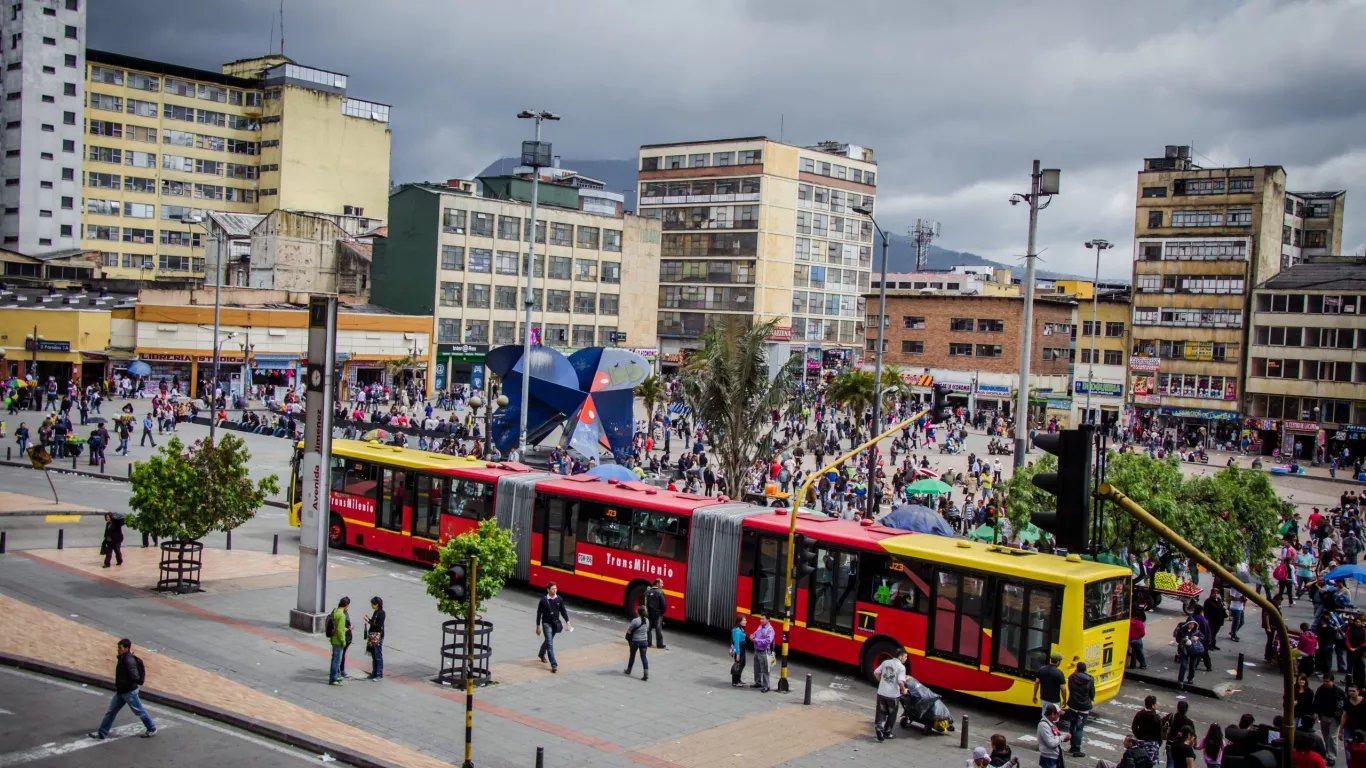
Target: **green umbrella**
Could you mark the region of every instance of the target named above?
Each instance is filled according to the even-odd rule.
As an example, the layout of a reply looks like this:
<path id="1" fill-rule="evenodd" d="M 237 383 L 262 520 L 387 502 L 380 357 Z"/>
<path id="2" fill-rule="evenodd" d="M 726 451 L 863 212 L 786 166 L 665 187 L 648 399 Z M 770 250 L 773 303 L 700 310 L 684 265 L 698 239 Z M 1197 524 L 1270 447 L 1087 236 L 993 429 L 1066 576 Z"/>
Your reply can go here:
<path id="1" fill-rule="evenodd" d="M 968 538 L 988 543 L 994 541 L 995 529 L 991 524 L 984 523 L 968 534 Z"/>
<path id="2" fill-rule="evenodd" d="M 931 478 L 925 478 L 915 482 L 908 486 L 907 491 L 912 494 L 948 494 L 952 492 L 952 487 L 939 480 Z"/>
<path id="3" fill-rule="evenodd" d="M 1020 530 L 1017 536 L 1018 540 L 1024 543 L 1037 543 L 1040 538 L 1044 535 L 1043 531 L 1031 523 Z"/>

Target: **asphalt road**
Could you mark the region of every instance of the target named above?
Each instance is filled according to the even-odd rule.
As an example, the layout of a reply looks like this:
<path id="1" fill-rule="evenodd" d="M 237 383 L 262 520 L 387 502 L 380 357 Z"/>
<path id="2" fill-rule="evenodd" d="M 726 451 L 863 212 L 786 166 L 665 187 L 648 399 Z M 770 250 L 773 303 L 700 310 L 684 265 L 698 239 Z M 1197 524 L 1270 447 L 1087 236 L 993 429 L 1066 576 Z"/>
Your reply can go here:
<path id="1" fill-rule="evenodd" d="M 126 707 L 118 715 L 109 738 L 99 742 L 86 735 L 97 729 L 112 694 L 106 690 L 89 688 L 28 673 L 0 668 L 0 687 L 5 693 L 0 711 L 0 768 L 32 765 L 36 768 L 101 768 L 136 765 L 148 768 L 209 764 L 217 768 L 294 766 L 320 762 L 319 756 L 273 743 L 216 723 L 156 706 L 146 708 L 159 728 L 155 738 L 139 738 L 145 729 Z"/>

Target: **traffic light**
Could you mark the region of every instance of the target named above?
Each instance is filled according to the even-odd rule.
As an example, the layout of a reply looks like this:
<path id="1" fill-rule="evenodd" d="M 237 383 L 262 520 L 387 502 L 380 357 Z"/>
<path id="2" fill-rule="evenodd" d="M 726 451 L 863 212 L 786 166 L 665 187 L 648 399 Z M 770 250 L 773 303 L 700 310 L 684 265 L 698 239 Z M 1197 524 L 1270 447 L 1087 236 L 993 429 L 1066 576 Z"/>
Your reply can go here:
<path id="1" fill-rule="evenodd" d="M 932 423 L 946 420 L 950 416 L 951 407 L 948 401 L 950 390 L 948 386 L 942 383 L 933 385 L 933 390 L 930 419 Z"/>
<path id="2" fill-rule="evenodd" d="M 793 571 L 793 583 L 797 582 L 814 572 L 818 561 L 815 540 L 806 536 L 798 535 L 795 540 L 796 547 Z"/>
<path id="3" fill-rule="evenodd" d="M 1084 424 L 1080 428 L 1039 434 L 1033 438 L 1033 445 L 1058 458 L 1058 472 L 1034 474 L 1032 481 L 1035 486 L 1056 496 L 1056 512 L 1037 512 L 1032 515 L 1032 522 L 1041 529 L 1053 535 L 1058 547 L 1077 553 L 1087 551 L 1089 542 L 1092 470 L 1092 425 Z"/>
<path id="4" fill-rule="evenodd" d="M 457 563 L 448 569 L 449 577 L 449 582 L 446 592 L 448 599 L 457 603 L 463 603 L 467 600 L 469 593 L 467 581 L 469 572 L 466 563 Z"/>

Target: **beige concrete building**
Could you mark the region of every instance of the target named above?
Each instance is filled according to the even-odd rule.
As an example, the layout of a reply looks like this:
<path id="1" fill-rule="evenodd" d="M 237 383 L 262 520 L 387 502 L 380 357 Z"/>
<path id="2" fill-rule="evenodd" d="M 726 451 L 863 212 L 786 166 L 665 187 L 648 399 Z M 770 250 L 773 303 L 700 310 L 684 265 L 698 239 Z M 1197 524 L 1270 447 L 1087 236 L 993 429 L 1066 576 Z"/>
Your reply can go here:
<path id="1" fill-rule="evenodd" d="M 1137 425 L 1172 430 L 1182 437 L 1234 440 L 1244 397 L 1242 379 L 1246 358 L 1252 286 L 1281 270 L 1286 176 L 1281 166 L 1201 168 L 1191 163 L 1189 147 L 1168 146 L 1164 157 L 1146 159 L 1139 174 L 1135 222 L 1130 386 Z"/>
<path id="2" fill-rule="evenodd" d="M 208 252 L 211 266 L 222 248 L 224 285 L 264 290 L 331 293 L 363 299 L 368 296 L 371 261 L 371 244 L 354 237 L 329 217 L 298 212 L 278 210 L 267 215 L 210 213 Z"/>
<path id="3" fill-rule="evenodd" d="M 1247 388 L 1250 404 L 1248 427 L 1258 438 L 1262 454 L 1269 454 L 1276 448 L 1289 455 L 1310 458 L 1320 446 L 1335 454 L 1347 447 L 1352 457 L 1360 457 L 1366 448 L 1366 259 L 1310 257 L 1306 263 L 1291 267 L 1257 286 L 1253 298 L 1251 347 L 1247 365 Z"/>
<path id="4" fill-rule="evenodd" d="M 355 218 L 362 231 L 382 224 L 387 218 L 390 149 L 389 106 L 348 97 L 346 75 L 305 67 L 279 55 L 237 60 L 216 72 L 88 49 L 85 79 L 83 197 L 64 199 L 63 204 L 80 205 L 81 219 L 80 247 L 100 253 L 106 277 L 179 280 L 204 277 L 206 237 L 203 228 L 186 220 L 209 211 L 257 214 L 284 208 Z"/>
<path id="5" fill-rule="evenodd" d="M 639 199 L 640 215 L 660 220 L 663 234 L 658 279 L 658 331 L 668 361 L 721 319 L 734 316 L 750 322 L 779 318 L 775 341 L 830 350 L 850 359 L 863 346 L 864 294 L 869 290 L 875 230 L 867 217 L 854 212 L 855 207 L 873 211 L 878 171 L 870 149 L 832 141 L 807 148 L 754 137 L 644 146 L 640 148 Z"/>
<path id="6" fill-rule="evenodd" d="M 525 329 L 522 299 L 530 272 L 533 284 L 533 328 L 538 329 L 542 343 L 568 352 L 591 345 L 629 347 L 652 359 L 657 355 L 656 321 L 660 255 L 660 222 L 632 215 L 585 212 L 579 208 L 584 199 L 575 186 L 541 181 L 538 196 L 535 266 L 529 260 L 531 178 L 516 176 L 479 178 L 480 195 L 469 181 L 401 185 L 390 198 L 390 221 L 386 237 L 375 237 L 371 292 L 372 302 L 402 313 L 434 316 L 436 387 L 470 382 L 489 347 L 520 343 Z"/>
<path id="7" fill-rule="evenodd" d="M 1341 246 L 1345 199 L 1345 190 L 1315 192 L 1286 192 L 1284 219 L 1282 235 L 1282 268 L 1303 263 L 1313 257 L 1337 256 L 1342 255 Z"/>

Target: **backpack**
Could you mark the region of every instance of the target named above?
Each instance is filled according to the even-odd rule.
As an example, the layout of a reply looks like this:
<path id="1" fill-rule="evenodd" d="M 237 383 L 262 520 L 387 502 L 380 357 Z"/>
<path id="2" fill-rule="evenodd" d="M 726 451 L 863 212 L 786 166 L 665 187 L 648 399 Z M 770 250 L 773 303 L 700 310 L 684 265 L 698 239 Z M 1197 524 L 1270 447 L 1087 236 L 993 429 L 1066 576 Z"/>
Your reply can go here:
<path id="1" fill-rule="evenodd" d="M 326 636 L 329 638 L 333 637 L 336 633 L 336 624 L 335 622 L 334 613 L 329 613 L 325 621 L 325 626 L 324 628 Z"/>

